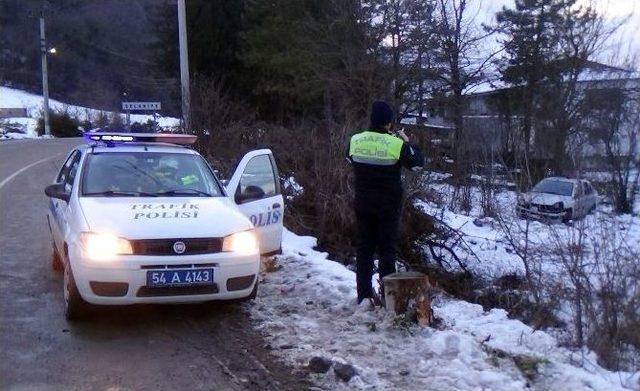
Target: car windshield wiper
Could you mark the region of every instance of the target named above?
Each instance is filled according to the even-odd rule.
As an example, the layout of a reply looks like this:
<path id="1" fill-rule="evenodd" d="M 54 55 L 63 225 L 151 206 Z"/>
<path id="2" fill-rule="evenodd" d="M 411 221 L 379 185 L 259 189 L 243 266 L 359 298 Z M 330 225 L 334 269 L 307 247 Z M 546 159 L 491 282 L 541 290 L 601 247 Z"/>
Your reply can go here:
<path id="1" fill-rule="evenodd" d="M 133 191 L 125 191 L 109 190 L 105 190 L 107 191 L 85 193 L 82 195 L 87 196 L 103 196 L 112 197 L 110 196 L 117 197 L 154 197 L 158 196 L 154 193 L 141 192 Z"/>
<path id="2" fill-rule="evenodd" d="M 191 195 L 195 195 L 209 197 L 213 197 L 213 195 L 209 193 L 195 189 L 189 188 L 182 188 L 180 189 L 173 189 L 165 191 L 155 193 L 155 195 L 160 196 L 172 196 Z"/>

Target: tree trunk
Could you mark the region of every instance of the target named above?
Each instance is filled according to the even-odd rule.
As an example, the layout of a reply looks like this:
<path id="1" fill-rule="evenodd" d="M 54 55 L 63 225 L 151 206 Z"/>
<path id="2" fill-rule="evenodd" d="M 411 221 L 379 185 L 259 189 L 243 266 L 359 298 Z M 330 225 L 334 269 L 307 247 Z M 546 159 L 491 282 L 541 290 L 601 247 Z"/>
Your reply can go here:
<path id="1" fill-rule="evenodd" d="M 468 160 L 465 154 L 466 144 L 466 139 L 464 133 L 464 101 L 461 88 L 455 86 L 453 97 L 453 121 L 455 129 L 454 140 L 454 180 L 457 186 L 468 183 L 467 182 L 469 171 L 467 166 Z"/>
<path id="2" fill-rule="evenodd" d="M 576 308 L 575 319 L 575 323 L 577 339 L 578 346 L 583 346 L 584 344 L 583 328 L 582 319 L 583 315 L 582 306 L 582 291 L 579 285 L 576 290 L 575 299 Z"/>
<path id="3" fill-rule="evenodd" d="M 405 314 L 409 308 L 410 303 L 414 301 L 419 325 L 428 326 L 432 323 L 430 292 L 430 284 L 428 278 L 425 274 L 416 272 L 398 272 L 384 277 L 385 298 L 386 308 L 398 315 Z"/>

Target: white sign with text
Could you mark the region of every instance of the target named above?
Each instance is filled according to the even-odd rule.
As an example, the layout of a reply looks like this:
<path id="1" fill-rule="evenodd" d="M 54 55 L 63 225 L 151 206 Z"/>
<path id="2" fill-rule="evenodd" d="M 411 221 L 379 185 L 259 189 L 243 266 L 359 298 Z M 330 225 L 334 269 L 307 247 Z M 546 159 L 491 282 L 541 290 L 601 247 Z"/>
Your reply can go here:
<path id="1" fill-rule="evenodd" d="M 122 102 L 122 110 L 130 110 L 128 111 L 137 110 L 161 110 L 161 102 Z"/>

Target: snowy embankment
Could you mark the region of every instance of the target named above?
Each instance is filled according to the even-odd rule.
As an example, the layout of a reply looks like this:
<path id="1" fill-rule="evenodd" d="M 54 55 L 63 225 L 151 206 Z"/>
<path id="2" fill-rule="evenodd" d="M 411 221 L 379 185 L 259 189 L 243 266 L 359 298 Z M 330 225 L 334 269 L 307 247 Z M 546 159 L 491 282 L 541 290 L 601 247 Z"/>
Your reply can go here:
<path id="1" fill-rule="evenodd" d="M 37 137 L 36 131 L 38 119 L 42 115 L 43 99 L 41 95 L 32 94 L 22 90 L 5 87 L 0 86 L 0 108 L 22 108 L 26 109 L 28 117 L 5 118 L 0 120 L 0 122 L 8 127 L 21 130 L 14 132 L 10 131 L 6 133 L 4 138 L 33 138 Z M 49 103 L 50 110 L 56 112 L 67 112 L 71 117 L 81 121 L 92 121 L 104 114 L 123 114 L 103 111 L 79 106 L 70 105 L 50 98 Z M 161 128 L 171 128 L 179 125 L 179 119 L 171 117 L 167 117 L 157 116 L 156 120 Z M 152 115 L 142 114 L 131 114 L 130 119 L 132 123 L 137 122 L 144 123 L 154 117 Z"/>
<path id="2" fill-rule="evenodd" d="M 395 321 L 392 315 L 380 309 L 372 310 L 368 303 L 356 304 L 355 279 L 354 273 L 342 265 L 327 259 L 327 254 L 315 251 L 316 239 L 309 237 L 300 237 L 286 230 L 283 243 L 283 255 L 277 258 L 278 270 L 264 275 L 257 300 L 251 307 L 252 318 L 256 326 L 264 335 L 275 353 L 297 368 L 305 368 L 312 358 L 326 365 L 314 365 L 315 372 L 329 371 L 312 375 L 318 386 L 334 389 L 454 390 L 639 390 L 640 375 L 610 372 L 597 365 L 595 356 L 587 352 L 573 352 L 561 347 L 551 335 L 533 329 L 519 321 L 508 319 L 504 310 L 483 311 L 481 306 L 441 296 L 434 302 L 434 314 L 443 321 L 438 329 L 409 325 Z M 356 372 L 348 381 L 342 380 L 351 377 L 350 368 L 340 364 L 352 365 Z"/>

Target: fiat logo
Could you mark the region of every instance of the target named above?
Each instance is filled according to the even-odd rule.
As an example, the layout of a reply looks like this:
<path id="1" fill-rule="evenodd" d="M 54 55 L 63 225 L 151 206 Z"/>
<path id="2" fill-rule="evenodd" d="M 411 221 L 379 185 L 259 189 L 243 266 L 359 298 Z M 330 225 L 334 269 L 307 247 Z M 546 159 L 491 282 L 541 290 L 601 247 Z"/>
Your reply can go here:
<path id="1" fill-rule="evenodd" d="M 173 244 L 173 249 L 176 254 L 181 254 L 185 252 L 186 248 L 186 247 L 185 243 L 181 241 L 178 241 Z"/>

